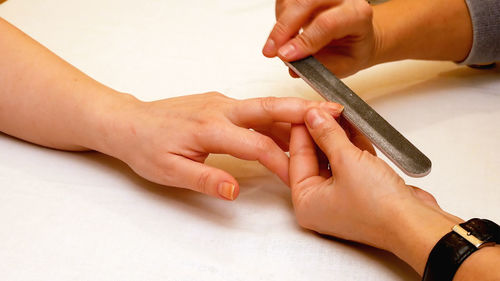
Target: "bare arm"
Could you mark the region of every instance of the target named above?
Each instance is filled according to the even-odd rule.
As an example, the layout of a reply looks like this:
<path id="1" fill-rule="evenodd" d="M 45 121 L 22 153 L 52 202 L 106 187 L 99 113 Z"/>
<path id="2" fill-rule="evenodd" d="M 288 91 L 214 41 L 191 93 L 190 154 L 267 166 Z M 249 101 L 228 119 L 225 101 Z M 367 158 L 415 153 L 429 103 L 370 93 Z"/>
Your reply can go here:
<path id="1" fill-rule="evenodd" d="M 97 82 L 67 63 L 9 23 L 0 18 L 0 131 L 34 143 L 54 148 L 72 150 L 99 149 L 101 145 L 99 141 L 103 139 L 95 134 L 101 134 L 99 127 L 103 125 L 99 119 L 104 113 L 122 105 L 135 98 L 129 95 L 119 93 Z"/>
<path id="2" fill-rule="evenodd" d="M 241 159 L 258 161 L 279 176 L 284 182 L 288 183 L 288 158 L 284 151 L 288 149 L 290 123 L 302 123 L 306 110 L 312 106 L 321 106 L 334 115 L 339 115 L 341 106 L 336 104 L 313 102 L 295 98 L 260 98 L 244 100 L 235 100 L 218 93 L 210 93 L 173 98 L 144 103 L 131 95 L 113 90 L 97 82 L 57 56 L 3 19 L 0 19 L 0 131 L 19 138 L 41 145 L 64 150 L 96 150 L 124 161 L 137 173 L 148 180 L 161 184 L 191 189 L 222 199 L 233 200 L 238 196 L 239 186 L 235 178 L 227 172 L 204 164 L 210 152 L 229 154 Z"/>

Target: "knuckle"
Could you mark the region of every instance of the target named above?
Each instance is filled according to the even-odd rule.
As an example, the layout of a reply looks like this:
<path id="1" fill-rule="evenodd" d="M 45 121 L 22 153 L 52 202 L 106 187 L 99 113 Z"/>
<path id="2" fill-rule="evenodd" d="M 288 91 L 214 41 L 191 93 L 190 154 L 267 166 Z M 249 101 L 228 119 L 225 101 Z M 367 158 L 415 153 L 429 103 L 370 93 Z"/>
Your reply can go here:
<path id="1" fill-rule="evenodd" d="M 289 27 L 285 24 L 284 24 L 279 18 L 274 27 L 273 34 L 273 35 L 280 36 L 284 36 L 287 34 L 288 34 Z"/>
<path id="2" fill-rule="evenodd" d="M 375 165 L 377 164 L 373 162 L 376 162 L 378 158 L 374 158 L 368 151 L 364 150 L 363 151 L 359 151 L 358 156 L 357 154 L 356 161 L 359 163 L 372 163 Z"/>
<path id="3" fill-rule="evenodd" d="M 260 104 L 265 113 L 270 114 L 275 111 L 275 109 L 277 102 L 277 98 L 275 97 L 266 97 L 260 99 Z"/>
<path id="4" fill-rule="evenodd" d="M 155 163 L 156 168 L 153 170 L 157 171 L 158 175 L 160 175 L 160 183 L 163 184 L 168 185 L 179 186 L 179 179 L 176 172 L 176 164 L 174 160 L 173 160 L 169 157 L 160 158 L 158 155 L 154 161 L 153 159 L 153 163 Z"/>
<path id="5" fill-rule="evenodd" d="M 362 151 L 361 151 L 358 157 L 358 159 L 360 162 L 367 161 L 371 160 L 373 156 L 374 155 L 371 155 L 368 151 L 364 150 Z"/>
<path id="6" fill-rule="evenodd" d="M 293 153 L 293 155 L 300 156 L 316 155 L 316 150 L 314 147 L 308 146 L 302 145 L 304 146 L 297 147 Z"/>
<path id="7" fill-rule="evenodd" d="M 341 130 L 342 129 L 338 126 L 339 127 L 328 126 L 324 126 L 321 128 L 320 126 L 320 130 L 318 134 L 318 142 L 322 144 L 327 144 L 330 142 L 330 138 L 333 134 L 337 134 L 339 130 Z"/>
<path id="8" fill-rule="evenodd" d="M 309 32 L 303 32 L 296 37 L 300 44 L 308 50 L 310 50 L 314 49 L 314 40 Z"/>
<path id="9" fill-rule="evenodd" d="M 363 25 L 364 27 L 370 25 L 372 22 L 373 14 L 373 10 L 369 3 L 364 0 L 360 0 L 362 1 L 358 1 L 352 2 L 351 10 L 353 15 L 353 16 L 350 20 L 350 24 L 354 24 Z"/>
<path id="10" fill-rule="evenodd" d="M 266 136 L 262 136 L 257 140 L 256 145 L 256 147 L 258 151 L 258 153 L 262 155 L 263 154 L 271 151 L 274 146 L 274 141 L 270 138 Z"/>
<path id="11" fill-rule="evenodd" d="M 358 9 L 357 10 L 359 14 L 362 19 L 369 20 L 371 21 L 373 14 L 373 10 L 371 6 L 367 1 L 363 0 L 361 1 L 359 1 Z"/>
<path id="12" fill-rule="evenodd" d="M 320 16 L 319 16 L 316 21 L 317 29 L 318 32 L 322 33 L 322 34 L 327 32 L 335 27 L 337 22 L 336 18 L 330 16 L 324 15 Z"/>
<path id="13" fill-rule="evenodd" d="M 215 92 L 211 92 L 207 93 L 208 96 L 214 98 L 227 98 L 226 96 L 219 92 L 213 91 Z"/>
<path id="14" fill-rule="evenodd" d="M 295 4 L 300 7 L 305 8 L 311 7 L 315 2 L 318 2 L 315 0 L 295 0 Z"/>
<path id="15" fill-rule="evenodd" d="M 199 176 L 197 181 L 197 185 L 196 187 L 198 191 L 206 194 L 210 193 L 210 184 L 211 174 L 209 170 L 203 170 Z"/>

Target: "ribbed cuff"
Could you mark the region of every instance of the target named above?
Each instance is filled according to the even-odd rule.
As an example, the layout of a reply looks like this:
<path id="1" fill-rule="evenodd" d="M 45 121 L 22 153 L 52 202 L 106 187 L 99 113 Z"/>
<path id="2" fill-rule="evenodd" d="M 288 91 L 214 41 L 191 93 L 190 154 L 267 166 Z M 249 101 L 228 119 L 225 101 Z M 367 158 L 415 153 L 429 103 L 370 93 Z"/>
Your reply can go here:
<path id="1" fill-rule="evenodd" d="M 500 0 L 465 0 L 470 13 L 473 27 L 473 44 L 470 52 L 467 58 L 458 64 L 463 64 L 467 65 L 472 64 L 485 64 L 500 61 Z"/>

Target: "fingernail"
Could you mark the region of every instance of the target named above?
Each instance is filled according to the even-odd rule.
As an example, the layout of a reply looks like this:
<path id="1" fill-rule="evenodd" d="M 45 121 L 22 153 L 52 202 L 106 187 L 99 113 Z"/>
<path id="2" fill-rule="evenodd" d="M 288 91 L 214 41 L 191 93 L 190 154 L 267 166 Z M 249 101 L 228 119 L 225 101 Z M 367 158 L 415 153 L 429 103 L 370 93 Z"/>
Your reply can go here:
<path id="1" fill-rule="evenodd" d="M 310 128 L 314 129 L 318 127 L 323 123 L 325 122 L 325 119 L 322 113 L 323 112 L 315 108 L 308 111 L 306 118 L 306 121 Z"/>
<path id="2" fill-rule="evenodd" d="M 223 182 L 219 184 L 218 189 L 218 193 L 223 197 L 229 200 L 234 200 L 234 197 L 235 185 L 232 183 L 227 182 Z"/>
<path id="3" fill-rule="evenodd" d="M 269 38 L 265 44 L 264 48 L 263 49 L 263 53 L 267 55 L 273 55 L 275 51 L 275 43 L 273 39 Z"/>
<path id="4" fill-rule="evenodd" d="M 296 48 L 295 47 L 293 44 L 287 44 L 285 45 L 278 50 L 280 51 L 278 51 L 280 55 L 281 56 L 287 59 L 290 59 L 293 55 L 295 51 Z"/>
<path id="5" fill-rule="evenodd" d="M 323 103 L 326 107 L 327 108 L 332 110 L 337 113 L 341 113 L 343 111 L 344 107 L 343 105 L 337 103 L 331 102 L 323 102 Z"/>

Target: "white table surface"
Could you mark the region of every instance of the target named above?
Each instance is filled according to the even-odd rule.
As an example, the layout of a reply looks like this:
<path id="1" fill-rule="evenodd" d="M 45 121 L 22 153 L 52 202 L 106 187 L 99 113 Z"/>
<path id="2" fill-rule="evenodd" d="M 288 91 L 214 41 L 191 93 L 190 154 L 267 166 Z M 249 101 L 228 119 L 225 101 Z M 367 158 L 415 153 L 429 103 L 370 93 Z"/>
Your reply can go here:
<path id="1" fill-rule="evenodd" d="M 288 188 L 258 163 L 242 161 L 226 156 L 210 156 L 208 163 L 231 171 L 241 183 L 241 194 L 235 202 L 226 202 L 189 191 L 155 185 L 137 176 L 122 162 L 98 153 L 70 153 L 43 148 L 0 134 L 0 280 L 420 280 L 410 267 L 389 253 L 365 246 L 321 237 L 298 227 L 294 219 Z M 0 15 L 97 80 L 118 90 L 132 93 L 144 101 L 216 90 L 235 98 L 267 96 L 290 96 L 319 99 L 318 95 L 301 80 L 290 78 L 282 62 L 262 57 L 260 50 L 273 23 L 275 6 L 272 0 L 237 1 L 221 0 L 146 1 L 112 0 L 61 1 L 53 0 L 10 0 L 0 5 Z M 476 70 L 446 62 L 427 62 L 406 61 L 378 66 L 343 80 L 433 160 L 433 171 L 426 178 L 406 180 L 433 193 L 443 208 L 463 218 L 484 217 L 500 222 L 500 70 Z"/>

